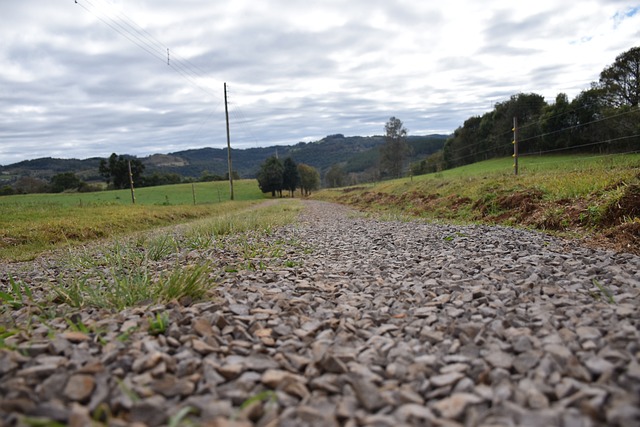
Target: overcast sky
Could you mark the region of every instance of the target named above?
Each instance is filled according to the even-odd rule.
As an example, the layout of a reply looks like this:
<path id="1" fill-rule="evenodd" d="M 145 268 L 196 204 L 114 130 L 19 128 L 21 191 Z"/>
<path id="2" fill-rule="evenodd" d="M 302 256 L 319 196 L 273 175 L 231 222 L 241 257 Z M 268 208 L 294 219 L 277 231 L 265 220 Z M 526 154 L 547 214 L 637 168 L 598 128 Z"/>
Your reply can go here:
<path id="1" fill-rule="evenodd" d="M 38 157 L 81 158 L 125 153 L 141 156 L 193 148 L 226 146 L 223 83 L 228 83 L 232 148 L 244 148 L 318 140 L 329 134 L 360 135 L 383 135 L 385 122 L 393 115 L 401 119 L 411 134 L 451 133 L 471 115 L 479 115 L 518 92 L 536 92 L 552 102 L 557 94 L 564 91 L 571 99 L 588 87 L 617 55 L 640 44 L 640 1 L 609 0 L 560 1 L 466 0 L 427 1 L 405 0 L 178 0 L 0 0 L 0 163 L 4 165 Z"/>

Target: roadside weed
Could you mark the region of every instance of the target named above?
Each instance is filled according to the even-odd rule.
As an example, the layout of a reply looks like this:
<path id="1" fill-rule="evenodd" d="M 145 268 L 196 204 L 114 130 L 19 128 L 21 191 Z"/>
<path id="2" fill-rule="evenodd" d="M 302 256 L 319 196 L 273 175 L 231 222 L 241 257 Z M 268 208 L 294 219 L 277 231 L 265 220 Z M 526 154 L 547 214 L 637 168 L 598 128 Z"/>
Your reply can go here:
<path id="1" fill-rule="evenodd" d="M 157 313 L 155 317 L 148 318 L 149 329 L 149 333 L 153 335 L 157 335 L 164 334 L 167 330 L 169 326 L 169 316 L 165 313 Z"/>
<path id="2" fill-rule="evenodd" d="M 595 278 L 591 281 L 597 287 L 601 294 L 605 296 L 608 303 L 613 304 L 615 304 L 615 299 L 614 301 L 613 295 L 610 290 L 603 285 L 601 284 Z"/>
<path id="3" fill-rule="evenodd" d="M 153 239 L 148 243 L 146 249 L 146 253 L 148 258 L 154 261 L 158 261 L 165 258 L 173 253 L 177 251 L 177 245 L 175 241 L 172 236 L 168 234 L 164 234 Z"/>
<path id="4" fill-rule="evenodd" d="M 21 281 L 17 281 L 9 274 L 9 283 L 10 287 L 9 292 L 0 291 L 0 301 L 5 304 L 14 309 L 22 308 L 25 304 L 33 300 L 32 292 L 29 286 Z"/>
<path id="5" fill-rule="evenodd" d="M 192 407 L 187 406 L 183 408 L 174 415 L 170 417 L 168 427 L 177 427 L 186 423 L 186 425 L 195 425 L 185 418 L 191 414 L 198 412 Z"/>
<path id="6" fill-rule="evenodd" d="M 5 341 L 8 338 L 19 333 L 19 331 L 17 330 L 12 329 L 8 329 L 7 330 L 5 326 L 0 325 L 0 349 L 6 348 L 8 347 Z"/>
<path id="7" fill-rule="evenodd" d="M 209 289 L 211 268 L 208 264 L 202 264 L 183 267 L 177 266 L 173 271 L 160 277 L 154 285 L 154 293 L 160 301 L 167 301 L 187 297 L 196 300 L 203 298 Z"/>

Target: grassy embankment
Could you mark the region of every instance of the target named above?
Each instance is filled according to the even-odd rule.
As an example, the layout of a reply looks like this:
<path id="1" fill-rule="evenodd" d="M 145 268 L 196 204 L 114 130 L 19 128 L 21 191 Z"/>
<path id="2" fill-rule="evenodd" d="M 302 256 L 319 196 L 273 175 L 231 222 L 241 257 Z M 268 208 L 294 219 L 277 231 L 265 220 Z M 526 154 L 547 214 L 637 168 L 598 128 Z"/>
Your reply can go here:
<path id="1" fill-rule="evenodd" d="M 549 156 L 520 158 L 520 174 L 514 177 L 511 158 L 495 159 L 437 173 L 379 183 L 375 185 L 326 190 L 315 194 L 315 198 L 353 205 L 366 210 L 389 212 L 435 220 L 469 223 L 474 222 L 528 227 L 586 239 L 593 242 L 625 251 L 640 253 L 640 154 L 610 156 Z"/>
<path id="2" fill-rule="evenodd" d="M 191 184 L 142 188 L 136 190 L 136 204 L 132 205 L 129 190 L 110 191 L 91 193 L 39 194 L 0 197 L 0 260 L 14 261 L 31 259 L 44 251 L 67 245 L 86 242 L 102 238 L 123 236 L 135 232 L 241 210 L 264 199 L 255 180 L 241 180 L 235 182 L 234 189 L 236 203 L 223 203 L 229 200 L 229 186 L 227 182 L 195 183 L 196 204 L 194 205 Z"/>

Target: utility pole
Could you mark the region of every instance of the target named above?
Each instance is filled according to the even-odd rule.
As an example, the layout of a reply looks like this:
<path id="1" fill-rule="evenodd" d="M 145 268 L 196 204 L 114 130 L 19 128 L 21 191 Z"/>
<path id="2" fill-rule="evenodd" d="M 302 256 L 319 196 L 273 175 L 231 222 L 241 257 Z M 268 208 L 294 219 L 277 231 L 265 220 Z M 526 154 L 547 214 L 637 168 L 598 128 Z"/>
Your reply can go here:
<path id="1" fill-rule="evenodd" d="M 514 173 L 517 177 L 518 173 L 518 134 L 517 121 L 517 117 L 514 116 L 513 121 L 513 135 L 514 155 L 513 153 L 514 162 L 513 166 L 514 170 Z"/>
<path id="2" fill-rule="evenodd" d="M 227 94 L 226 81 L 224 84 L 224 95 L 225 107 L 226 127 L 226 131 L 228 151 L 228 169 L 230 188 L 230 200 L 234 200 L 233 178 L 232 173 L 232 166 L 231 151 L 230 140 L 229 119 L 227 101 Z"/>

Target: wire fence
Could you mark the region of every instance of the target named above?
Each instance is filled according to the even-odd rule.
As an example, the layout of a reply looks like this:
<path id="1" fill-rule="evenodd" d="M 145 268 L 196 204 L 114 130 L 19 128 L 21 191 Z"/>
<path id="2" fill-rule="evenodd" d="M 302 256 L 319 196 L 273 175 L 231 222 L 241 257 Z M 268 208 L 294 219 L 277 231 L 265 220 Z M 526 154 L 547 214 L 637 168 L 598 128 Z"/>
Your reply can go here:
<path id="1" fill-rule="evenodd" d="M 514 168 L 517 174 L 518 159 L 536 156 L 555 156 L 567 154 L 578 154 L 591 158 L 606 157 L 614 155 L 640 153 L 640 108 L 634 107 L 623 111 L 605 116 L 600 116 L 578 123 L 570 123 L 558 129 L 543 131 L 549 120 L 578 114 L 580 109 L 572 109 L 553 116 L 544 117 L 530 121 L 521 127 L 511 129 L 471 143 L 445 149 L 445 157 L 448 165 L 458 166 L 497 157 L 514 155 Z"/>

